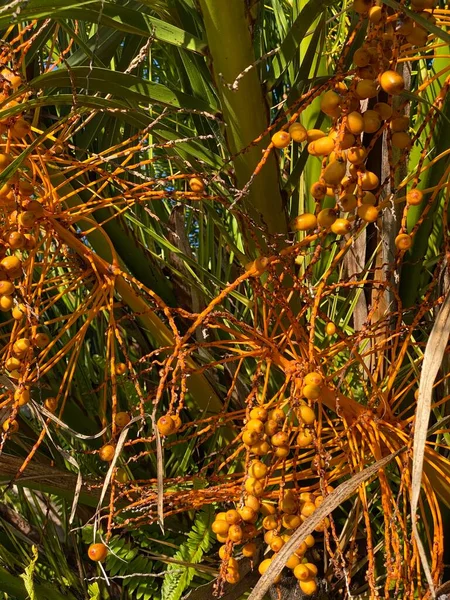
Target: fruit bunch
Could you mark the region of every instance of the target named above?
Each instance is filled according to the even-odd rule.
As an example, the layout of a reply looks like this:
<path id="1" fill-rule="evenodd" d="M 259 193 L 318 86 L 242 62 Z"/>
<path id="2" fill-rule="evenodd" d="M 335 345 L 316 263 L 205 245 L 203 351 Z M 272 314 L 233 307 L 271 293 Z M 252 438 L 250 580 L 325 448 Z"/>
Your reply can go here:
<path id="1" fill-rule="evenodd" d="M 406 103 L 396 100 L 406 87 L 398 60 L 403 49 L 409 46 L 426 46 L 429 33 L 418 23 L 401 12 L 393 16 L 386 5 L 370 0 L 356 0 L 352 8 L 364 19 L 368 19 L 369 24 L 364 42 L 353 54 L 353 68 L 344 76 L 335 81 L 320 97 L 320 109 L 332 123 L 328 130 L 312 129 L 306 130 L 300 122 L 292 122 L 287 131 L 278 131 L 271 137 L 274 148 L 287 148 L 291 142 L 304 143 L 310 156 L 319 158 L 322 163 L 320 179 L 311 186 L 310 193 L 316 205 L 315 213 L 303 213 L 292 221 L 292 230 L 306 232 L 316 230 L 342 236 L 352 233 L 355 226 L 377 222 L 390 203 L 383 198 L 383 184 L 380 180 L 380 174 L 372 171 L 366 166 L 377 140 L 385 133 L 390 150 L 405 154 L 411 149 L 414 139 L 410 132 L 410 123 L 406 111 Z M 412 0 L 410 8 L 433 25 L 436 21 L 433 11 L 437 3 L 433 0 Z M 411 247 L 414 239 L 405 231 L 400 231 L 395 242 L 397 248 L 401 254 Z M 406 195 L 407 207 L 420 204 L 423 194 L 413 186 Z"/>
<path id="2" fill-rule="evenodd" d="M 10 114 L 0 120 L 0 173 L 3 177 L 0 188 L 0 310 L 11 315 L 14 323 L 9 342 L 2 348 L 1 361 L 8 375 L 18 387 L 9 394 L 10 411 L 2 425 L 4 433 L 11 434 L 18 430 L 19 424 L 15 417 L 19 408 L 29 402 L 30 396 L 29 379 L 38 355 L 51 344 L 51 337 L 39 328 L 39 316 L 29 300 L 32 283 L 32 272 L 28 267 L 35 264 L 41 235 L 45 235 L 46 225 L 45 219 L 46 201 L 45 189 L 40 183 L 36 165 L 29 159 L 23 160 L 20 167 L 9 178 L 4 176 L 16 156 L 27 149 L 27 139 L 31 131 L 31 125 L 20 110 L 21 104 L 27 100 L 27 92 L 20 93 L 23 86 L 22 77 L 4 62 L 0 72 L 0 101 Z M 56 411 L 55 399 L 49 398 L 45 402 L 47 410 Z"/>
<path id="3" fill-rule="evenodd" d="M 295 454 L 297 462 L 301 461 L 300 452 L 312 447 L 315 435 L 314 428 L 316 417 L 313 405 L 320 400 L 324 378 L 319 372 L 312 371 L 294 379 L 294 402 L 277 401 L 276 407 L 259 404 L 249 407 L 240 438 L 247 457 L 240 501 L 232 508 L 216 515 L 212 530 L 222 545 L 218 553 L 222 561 L 222 576 L 229 584 L 239 581 L 237 553 L 258 560 L 256 539 L 262 538 L 268 552 L 278 553 L 295 530 L 313 513 L 324 499 L 320 493 L 298 492 L 294 489 L 281 490 L 277 500 L 273 499 L 274 494 L 278 494 L 271 481 L 279 470 L 292 463 L 289 457 Z M 293 570 L 304 593 L 312 594 L 316 589 L 315 577 L 318 570 L 305 555 L 315 542 L 314 537 L 310 534 L 288 560 L 287 568 Z M 264 573 L 274 556 L 263 559 L 259 566 L 260 573 Z M 327 518 L 315 530 L 322 531 L 330 524 Z M 333 488 L 327 486 L 326 494 Z"/>

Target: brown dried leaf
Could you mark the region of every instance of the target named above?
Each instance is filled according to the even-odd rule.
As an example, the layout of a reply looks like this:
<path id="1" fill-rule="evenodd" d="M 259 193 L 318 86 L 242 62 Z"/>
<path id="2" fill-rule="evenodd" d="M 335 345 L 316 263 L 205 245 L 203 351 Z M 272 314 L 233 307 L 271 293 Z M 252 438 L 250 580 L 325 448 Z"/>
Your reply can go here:
<path id="1" fill-rule="evenodd" d="M 448 294 L 437 316 L 425 349 L 419 386 L 419 392 L 415 420 L 413 451 L 411 508 L 411 515 L 413 532 L 418 548 L 423 568 L 433 597 L 435 597 L 435 592 L 426 554 L 418 533 L 416 520 L 418 503 L 420 494 L 428 425 L 431 410 L 432 394 L 433 385 L 442 362 L 450 333 L 450 294 Z"/>

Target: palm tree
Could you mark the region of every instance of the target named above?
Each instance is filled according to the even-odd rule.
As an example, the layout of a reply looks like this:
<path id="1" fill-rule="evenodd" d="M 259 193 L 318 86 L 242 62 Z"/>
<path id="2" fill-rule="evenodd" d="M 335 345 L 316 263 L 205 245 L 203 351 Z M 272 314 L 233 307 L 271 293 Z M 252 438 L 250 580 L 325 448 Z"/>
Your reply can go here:
<path id="1" fill-rule="evenodd" d="M 448 242 L 449 13 L 443 0 L 398 1 L 218 0 L 30 0 L 1 7 L 0 202 L 2 225 L 0 296 L 1 322 L 1 483 L 0 598 L 161 598 L 169 600 L 225 592 L 227 598 L 264 598 L 299 586 L 306 595 L 424 598 L 445 579 L 445 530 L 449 500 L 447 340 L 449 335 L 447 266 Z"/>

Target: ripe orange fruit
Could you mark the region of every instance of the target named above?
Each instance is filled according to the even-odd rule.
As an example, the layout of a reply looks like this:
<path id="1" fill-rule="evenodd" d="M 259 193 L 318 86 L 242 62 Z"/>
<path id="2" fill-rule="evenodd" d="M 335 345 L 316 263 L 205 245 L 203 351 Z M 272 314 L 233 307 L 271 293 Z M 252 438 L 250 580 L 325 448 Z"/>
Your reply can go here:
<path id="1" fill-rule="evenodd" d="M 7 420 L 3 422 L 2 427 L 2 428 L 5 433 L 12 434 L 16 433 L 19 429 L 19 424 L 17 420 L 16 419 L 12 420 L 7 419 Z"/>
<path id="2" fill-rule="evenodd" d="M 281 536 L 274 536 L 270 544 L 270 548 L 275 552 L 279 552 L 281 550 L 285 543 Z"/>
<path id="3" fill-rule="evenodd" d="M 282 525 L 287 529 L 296 529 L 300 526 L 302 522 L 299 516 L 294 514 L 285 514 L 282 518 Z"/>
<path id="4" fill-rule="evenodd" d="M 383 102 L 379 102 L 374 105 L 373 110 L 378 113 L 380 117 L 382 120 L 386 120 L 391 118 L 393 113 L 392 107 L 388 104 Z"/>
<path id="5" fill-rule="evenodd" d="M 311 574 L 311 577 L 316 577 L 318 573 L 318 569 L 315 564 L 311 563 L 307 562 L 309 563 L 304 563 L 307 567 Z M 314 537 L 312 536 L 307 536 L 310 537 Z"/>
<path id="6" fill-rule="evenodd" d="M 13 231 L 8 235 L 7 240 L 7 241 L 9 245 L 13 250 L 18 249 L 24 248 L 26 241 L 25 237 L 22 233 L 17 231 Z"/>
<path id="7" fill-rule="evenodd" d="M 266 422 L 265 427 L 265 434 L 271 437 L 273 435 L 278 431 L 279 427 L 279 425 L 277 421 L 270 419 Z"/>
<path id="8" fill-rule="evenodd" d="M 20 338 L 16 340 L 16 341 L 13 345 L 13 352 L 17 355 L 19 356 L 25 354 L 30 349 L 31 345 L 30 341 L 26 338 Z"/>
<path id="9" fill-rule="evenodd" d="M 258 419 L 250 419 L 246 424 L 246 429 L 249 431 L 254 431 L 259 434 L 262 434 L 264 431 L 264 422 Z"/>
<path id="10" fill-rule="evenodd" d="M 335 141 L 329 136 L 325 136 L 318 139 L 309 143 L 307 148 L 309 153 L 314 156 L 328 156 L 334 149 L 335 145 Z"/>
<path id="11" fill-rule="evenodd" d="M 240 581 L 241 577 L 238 570 L 229 568 L 228 567 L 225 576 L 227 583 L 232 584 L 236 584 Z"/>
<path id="12" fill-rule="evenodd" d="M 383 16 L 382 10 L 382 6 L 373 6 L 369 11 L 369 21 L 374 24 L 378 24 L 381 20 Z"/>
<path id="13" fill-rule="evenodd" d="M 234 509 L 229 509 L 225 514 L 225 519 L 230 525 L 235 524 L 237 524 L 241 522 L 241 518 L 238 511 Z"/>
<path id="14" fill-rule="evenodd" d="M 310 572 L 307 567 L 303 564 L 299 564 L 294 570 L 294 576 L 299 580 L 303 581 L 307 580 L 311 578 Z"/>
<path id="15" fill-rule="evenodd" d="M 5 312 L 10 310 L 13 306 L 13 300 L 12 296 L 8 295 L 3 295 L 5 296 L 0 296 L 0 311 Z"/>
<path id="16" fill-rule="evenodd" d="M 344 235 L 348 233 L 351 229 L 351 223 L 346 219 L 342 218 L 338 218 L 335 222 L 331 227 L 331 231 L 336 234 L 339 235 Z"/>
<path id="17" fill-rule="evenodd" d="M 32 228 L 35 224 L 38 218 L 37 214 L 32 210 L 26 210 L 18 214 L 17 221 L 22 227 L 27 228 Z"/>
<path id="18" fill-rule="evenodd" d="M 379 185 L 379 180 L 378 176 L 374 173 L 370 171 L 365 171 L 362 177 L 361 181 L 361 185 L 363 190 L 372 190 L 376 189 Z"/>
<path id="19" fill-rule="evenodd" d="M 351 193 L 348 193 L 341 197 L 339 201 L 342 207 L 342 208 L 345 212 L 349 212 L 355 209 L 357 205 L 357 199 L 355 195 Z"/>
<path id="20" fill-rule="evenodd" d="M 244 507 L 238 509 L 238 511 L 240 518 L 244 521 L 248 522 L 252 522 L 255 518 L 257 514 L 254 509 L 249 506 L 242 506 Z"/>
<path id="21" fill-rule="evenodd" d="M 262 482 L 261 481 L 251 477 L 247 478 L 244 484 L 245 490 L 250 494 L 251 494 L 256 497 L 260 497 L 263 494 L 264 490 L 264 486 Z"/>
<path id="22" fill-rule="evenodd" d="M 31 131 L 31 125 L 25 119 L 19 118 L 10 129 L 11 135 L 15 138 L 23 138 L 27 136 Z"/>
<path id="23" fill-rule="evenodd" d="M 251 557 L 255 555 L 256 551 L 257 548 L 255 543 L 254 542 L 250 542 L 245 544 L 242 548 L 242 553 L 244 557 Z"/>
<path id="24" fill-rule="evenodd" d="M 358 216 L 365 221 L 369 223 L 375 222 L 378 218 L 379 214 L 379 210 L 376 207 L 369 204 L 362 204 L 357 211 Z"/>
<path id="25" fill-rule="evenodd" d="M 393 95 L 400 94 L 404 90 L 405 84 L 404 80 L 401 74 L 397 72 L 392 70 L 388 70 L 380 75 L 380 84 L 383 90 L 387 93 Z"/>
<path id="26" fill-rule="evenodd" d="M 294 514 L 298 511 L 298 506 L 297 495 L 291 490 L 287 490 L 282 499 L 280 503 L 280 507 L 283 512 L 290 514 Z"/>
<path id="27" fill-rule="evenodd" d="M 363 113 L 364 131 L 366 133 L 374 133 L 379 130 L 382 124 L 380 117 L 377 111 L 372 110 L 368 110 Z"/>
<path id="28" fill-rule="evenodd" d="M 110 462 L 113 460 L 115 453 L 115 446 L 112 444 L 105 444 L 99 451 L 99 459 L 105 462 Z"/>
<path id="29" fill-rule="evenodd" d="M 331 208 L 327 208 L 320 211 L 317 217 L 317 221 L 320 226 L 326 228 L 330 227 L 335 221 L 337 217 L 337 211 Z"/>
<path id="30" fill-rule="evenodd" d="M 15 390 L 14 395 L 14 400 L 19 404 L 17 405 L 22 406 L 28 403 L 30 399 L 30 393 L 28 388 L 22 387 L 20 387 Z"/>
<path id="31" fill-rule="evenodd" d="M 312 595 L 316 593 L 317 589 L 317 584 L 315 580 L 315 579 L 310 578 L 312 579 L 298 581 L 301 589 L 304 594 L 308 595 Z"/>
<path id="32" fill-rule="evenodd" d="M 118 427 L 122 428 L 126 426 L 130 422 L 131 418 L 128 412 L 118 412 L 115 416 L 115 422 Z"/>
<path id="33" fill-rule="evenodd" d="M 268 412 L 265 408 L 261 407 L 254 407 L 250 412 L 250 418 L 253 419 L 257 419 L 262 421 L 266 421 L 268 416 Z"/>
<path id="34" fill-rule="evenodd" d="M 127 371 L 127 365 L 124 363 L 120 362 L 115 364 L 115 374 L 119 376 L 122 375 L 124 375 Z"/>
<path id="35" fill-rule="evenodd" d="M 293 123 L 289 128 L 289 136 L 290 134 L 292 140 L 298 143 L 301 143 L 307 139 L 307 130 L 299 123 Z"/>
<path id="36" fill-rule="evenodd" d="M 278 423 L 282 423 L 284 422 L 286 417 L 285 413 L 282 409 L 278 408 L 276 408 L 271 411 L 269 416 L 270 420 L 274 420 Z"/>
<path id="37" fill-rule="evenodd" d="M 33 235 L 26 233 L 24 234 L 25 240 L 25 248 L 28 250 L 30 250 L 36 247 L 36 239 Z M 20 277 L 20 272 L 19 275 Z"/>
<path id="38" fill-rule="evenodd" d="M 255 454 L 258 456 L 265 456 L 269 453 L 271 448 L 270 447 L 269 443 L 266 441 L 261 440 L 256 444 L 252 445 L 250 448 L 250 452 Z"/>
<path id="39" fill-rule="evenodd" d="M 11 155 L 3 153 L 0 153 L 0 170 L 4 170 L 12 161 Z"/>
<path id="40" fill-rule="evenodd" d="M 263 575 L 269 567 L 272 561 L 271 557 L 267 559 L 263 560 L 258 567 L 258 570 L 261 575 Z"/>
<path id="41" fill-rule="evenodd" d="M 336 332 L 336 327 L 334 323 L 330 322 L 328 322 L 325 327 L 325 331 L 326 335 L 331 336 L 335 334 Z"/>
<path id="42" fill-rule="evenodd" d="M 196 177 L 192 177 L 194 178 L 189 179 L 189 186 L 191 190 L 195 193 L 202 193 L 205 189 L 205 185 L 202 179 Z"/>
<path id="43" fill-rule="evenodd" d="M 235 524 L 231 524 L 229 528 L 228 533 L 228 538 L 232 541 L 236 543 L 238 543 L 242 541 L 243 537 L 243 531 L 240 525 Z"/>
<path id="44" fill-rule="evenodd" d="M 319 386 L 323 384 L 323 376 L 318 372 L 313 371 L 308 373 L 304 376 L 304 377 L 303 381 L 304 385 L 313 384 L 317 386 Z"/>
<path id="45" fill-rule="evenodd" d="M 294 552 L 288 559 L 285 566 L 290 569 L 293 570 L 294 570 L 296 566 L 300 564 L 300 559 Z"/>
<path id="46" fill-rule="evenodd" d="M 5 365 L 5 367 L 9 372 L 20 369 L 22 363 L 19 359 L 14 357 L 11 357 L 6 360 Z"/>
<path id="47" fill-rule="evenodd" d="M 368 205 L 375 206 L 377 202 L 377 198 L 376 197 L 373 193 L 369 191 L 365 191 L 362 196 L 361 201 L 362 205 Z"/>
<path id="48" fill-rule="evenodd" d="M 157 427 L 160 434 L 164 436 L 168 436 L 174 432 L 176 428 L 175 423 L 171 416 L 166 415 L 159 418 L 157 422 Z"/>
<path id="49" fill-rule="evenodd" d="M 218 520 L 217 519 L 212 523 L 211 527 L 212 531 L 217 535 L 223 535 L 223 536 L 227 535 L 230 526 L 228 522 L 222 519 Z"/>
<path id="50" fill-rule="evenodd" d="M 362 79 L 357 83 L 356 88 L 356 93 L 359 98 L 364 99 L 368 99 L 376 97 L 378 93 L 378 88 L 376 82 L 370 79 Z"/>
<path id="51" fill-rule="evenodd" d="M 305 398 L 312 400 L 315 400 L 319 398 L 321 394 L 321 390 L 320 386 L 313 383 L 309 384 L 303 385 L 302 394 Z"/>
<path id="52" fill-rule="evenodd" d="M 372 4 L 371 0 L 354 0 L 352 7 L 353 10 L 359 14 L 364 15 L 368 12 Z"/>
<path id="53" fill-rule="evenodd" d="M 298 216 L 292 221 L 291 228 L 294 231 L 306 231 L 317 228 L 317 219 L 315 215 L 311 213 L 305 213 Z"/>
<path id="54" fill-rule="evenodd" d="M 361 147 L 350 147 L 347 152 L 347 157 L 348 161 L 354 164 L 358 165 L 363 163 L 367 157 L 367 152 L 365 148 Z"/>
<path id="55" fill-rule="evenodd" d="M 299 433 L 297 437 L 297 445 L 301 448 L 303 448 L 309 446 L 313 441 L 313 437 L 311 432 L 306 428 L 299 432 Z"/>
<path id="56" fill-rule="evenodd" d="M 284 131 L 278 131 L 272 136 L 271 140 L 273 144 L 276 148 L 281 149 L 285 148 L 290 144 L 291 138 L 290 134 L 288 132 Z"/>
<path id="57" fill-rule="evenodd" d="M 271 444 L 276 447 L 289 445 L 288 444 L 289 440 L 289 437 L 287 433 L 283 431 L 276 433 L 271 437 Z"/>
<path id="58" fill-rule="evenodd" d="M 390 127 L 393 132 L 397 132 L 406 131 L 409 127 L 409 118 L 406 116 L 401 116 L 395 118 L 391 120 L 390 125 Z"/>
<path id="59" fill-rule="evenodd" d="M 348 130 L 355 135 L 359 135 L 363 132 L 364 128 L 364 124 L 362 115 L 358 111 L 354 111 L 349 113 L 347 117 L 347 121 L 346 125 Z"/>
<path id="60" fill-rule="evenodd" d="M 249 468 L 248 472 L 249 476 L 254 478 L 255 479 L 263 479 L 266 477 L 268 469 L 266 465 L 262 462 L 258 460 L 252 463 Z"/>
<path id="61" fill-rule="evenodd" d="M 412 247 L 413 241 L 410 235 L 406 234 L 399 234 L 395 239 L 395 244 L 398 249 L 402 251 L 405 251 Z"/>
<path id="62" fill-rule="evenodd" d="M 4 281 L 0 281 L 0 296 L 10 296 L 14 293 L 15 289 L 15 287 L 13 283 L 12 282 L 3 280 Z"/>
<path id="63" fill-rule="evenodd" d="M 244 503 L 245 501 L 245 506 L 252 508 L 255 512 L 259 512 L 260 508 L 260 503 L 258 499 L 256 497 L 249 494 L 245 498 Z"/>
<path id="64" fill-rule="evenodd" d="M 30 196 L 34 194 L 34 187 L 32 183 L 25 180 L 20 180 L 18 184 L 18 190 L 20 195 L 25 196 Z"/>
<path id="65" fill-rule="evenodd" d="M 276 509 L 274 505 L 269 503 L 270 502 L 261 502 L 260 509 L 261 507 L 261 513 L 265 516 L 272 515 L 276 513 Z"/>
<path id="66" fill-rule="evenodd" d="M 334 90 L 329 90 L 323 94 L 320 99 L 320 107 L 323 112 L 328 115 L 334 116 L 334 112 L 339 106 L 341 102 L 341 98 Z"/>
<path id="67" fill-rule="evenodd" d="M 347 150 L 353 146 L 355 142 L 355 137 L 352 133 L 346 132 L 342 138 L 340 140 L 340 151 Z M 330 156 L 330 161 L 331 159 L 331 154 Z"/>
<path id="68" fill-rule="evenodd" d="M 310 129 L 308 130 L 307 131 L 307 139 L 308 143 L 315 141 L 321 138 L 326 136 L 326 133 L 319 129 Z"/>
<path id="69" fill-rule="evenodd" d="M 304 541 L 306 545 L 310 548 L 314 546 L 315 544 L 315 540 L 314 538 L 310 533 L 305 539 Z"/>
<path id="70" fill-rule="evenodd" d="M 58 405 L 58 401 L 57 398 L 53 397 L 49 397 L 44 401 L 44 405 L 47 410 L 53 414 L 56 410 Z"/>
<path id="71" fill-rule="evenodd" d="M 308 425 L 312 425 L 315 421 L 316 420 L 316 416 L 314 411 L 312 408 L 305 404 L 301 405 L 300 406 L 298 412 L 298 416 L 300 420 L 304 423 Z"/>
<path id="72" fill-rule="evenodd" d="M 15 320 L 19 320 L 24 316 L 26 316 L 27 312 L 27 310 L 25 304 L 18 304 L 13 308 L 12 312 L 12 315 Z"/>
<path id="73" fill-rule="evenodd" d="M 274 451 L 274 455 L 279 458 L 285 458 L 289 455 L 290 451 L 290 449 L 289 445 L 280 445 L 282 446 L 277 446 Z"/>
<path id="74" fill-rule="evenodd" d="M 48 334 L 40 332 L 41 333 L 36 333 L 32 340 L 33 342 L 37 347 L 42 349 L 49 345 L 51 340 L 50 336 Z"/>
<path id="75" fill-rule="evenodd" d="M 410 205 L 418 205 L 422 202 L 423 198 L 423 194 L 419 189 L 415 188 L 410 190 L 409 190 L 406 195 L 406 202 Z"/>
<path id="76" fill-rule="evenodd" d="M 392 136 L 392 145 L 399 149 L 406 149 L 411 147 L 412 141 L 411 137 L 408 133 L 404 132 L 395 132 Z"/>
<path id="77" fill-rule="evenodd" d="M 261 434 L 260 434 L 255 431 L 248 430 L 244 430 L 243 434 L 242 435 L 242 442 L 248 446 L 252 446 L 256 444 L 260 441 L 261 441 Z"/>
<path id="78" fill-rule="evenodd" d="M 91 560 L 96 562 L 100 562 L 104 561 L 108 553 L 107 547 L 102 543 L 96 543 L 90 545 L 88 549 L 88 555 Z"/>
<path id="79" fill-rule="evenodd" d="M 326 184 L 331 186 L 339 184 L 345 175 L 346 169 L 345 161 L 338 159 L 331 163 L 324 169 L 323 174 L 323 178 Z"/>
<path id="80" fill-rule="evenodd" d="M 302 506 L 301 510 L 301 514 L 305 517 L 309 517 L 310 516 L 315 512 L 316 508 L 315 504 L 312 502 L 305 502 Z"/>
<path id="81" fill-rule="evenodd" d="M 353 63 L 358 67 L 364 67 L 368 65 L 371 61 L 371 56 L 369 52 L 368 52 L 366 48 L 360 48 L 355 51 L 353 58 Z"/>

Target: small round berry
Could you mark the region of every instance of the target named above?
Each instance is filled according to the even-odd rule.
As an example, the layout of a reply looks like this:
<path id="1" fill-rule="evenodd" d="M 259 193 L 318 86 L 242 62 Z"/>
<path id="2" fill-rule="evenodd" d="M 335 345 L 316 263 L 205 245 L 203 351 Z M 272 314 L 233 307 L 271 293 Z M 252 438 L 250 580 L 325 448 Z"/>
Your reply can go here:
<path id="1" fill-rule="evenodd" d="M 272 143 L 276 148 L 281 149 L 285 148 L 290 144 L 291 138 L 290 134 L 288 132 L 284 131 L 279 131 L 274 134 L 271 139 Z"/>
<path id="2" fill-rule="evenodd" d="M 112 444 L 105 444 L 99 451 L 99 459 L 105 462 L 110 462 L 113 460 L 115 453 L 115 446 Z"/>
<path id="3" fill-rule="evenodd" d="M 244 557 L 253 557 L 256 553 L 257 548 L 255 543 L 253 542 L 247 542 L 242 548 L 242 553 Z"/>
<path id="4" fill-rule="evenodd" d="M 175 423 L 171 416 L 166 415 L 159 418 L 157 423 L 157 427 L 160 434 L 164 436 L 168 436 L 174 432 L 176 428 Z"/>
<path id="5" fill-rule="evenodd" d="M 28 403 L 30 399 L 30 393 L 28 388 L 22 387 L 20 387 L 15 390 L 14 396 L 14 400 L 19 404 L 17 405 L 22 406 Z"/>
<path id="6" fill-rule="evenodd" d="M 202 179 L 195 177 L 194 177 L 189 180 L 189 186 L 192 192 L 193 192 L 198 194 L 204 192 L 205 188 L 205 185 Z"/>
<path id="7" fill-rule="evenodd" d="M 115 374 L 119 376 L 124 375 L 127 371 L 127 365 L 124 363 L 120 362 L 115 364 Z"/>
<path id="8" fill-rule="evenodd" d="M 125 427 L 130 422 L 131 418 L 128 412 L 118 412 L 115 416 L 114 420 L 117 426 L 121 428 Z"/>
<path id="9" fill-rule="evenodd" d="M 91 560 L 96 562 L 100 562 L 104 561 L 108 553 L 108 549 L 104 544 L 100 543 L 90 544 L 88 551 L 88 555 Z"/>
<path id="10" fill-rule="evenodd" d="M 53 397 L 48 397 L 44 402 L 44 406 L 49 412 L 53 413 L 57 410 L 58 402 L 57 398 Z"/>

